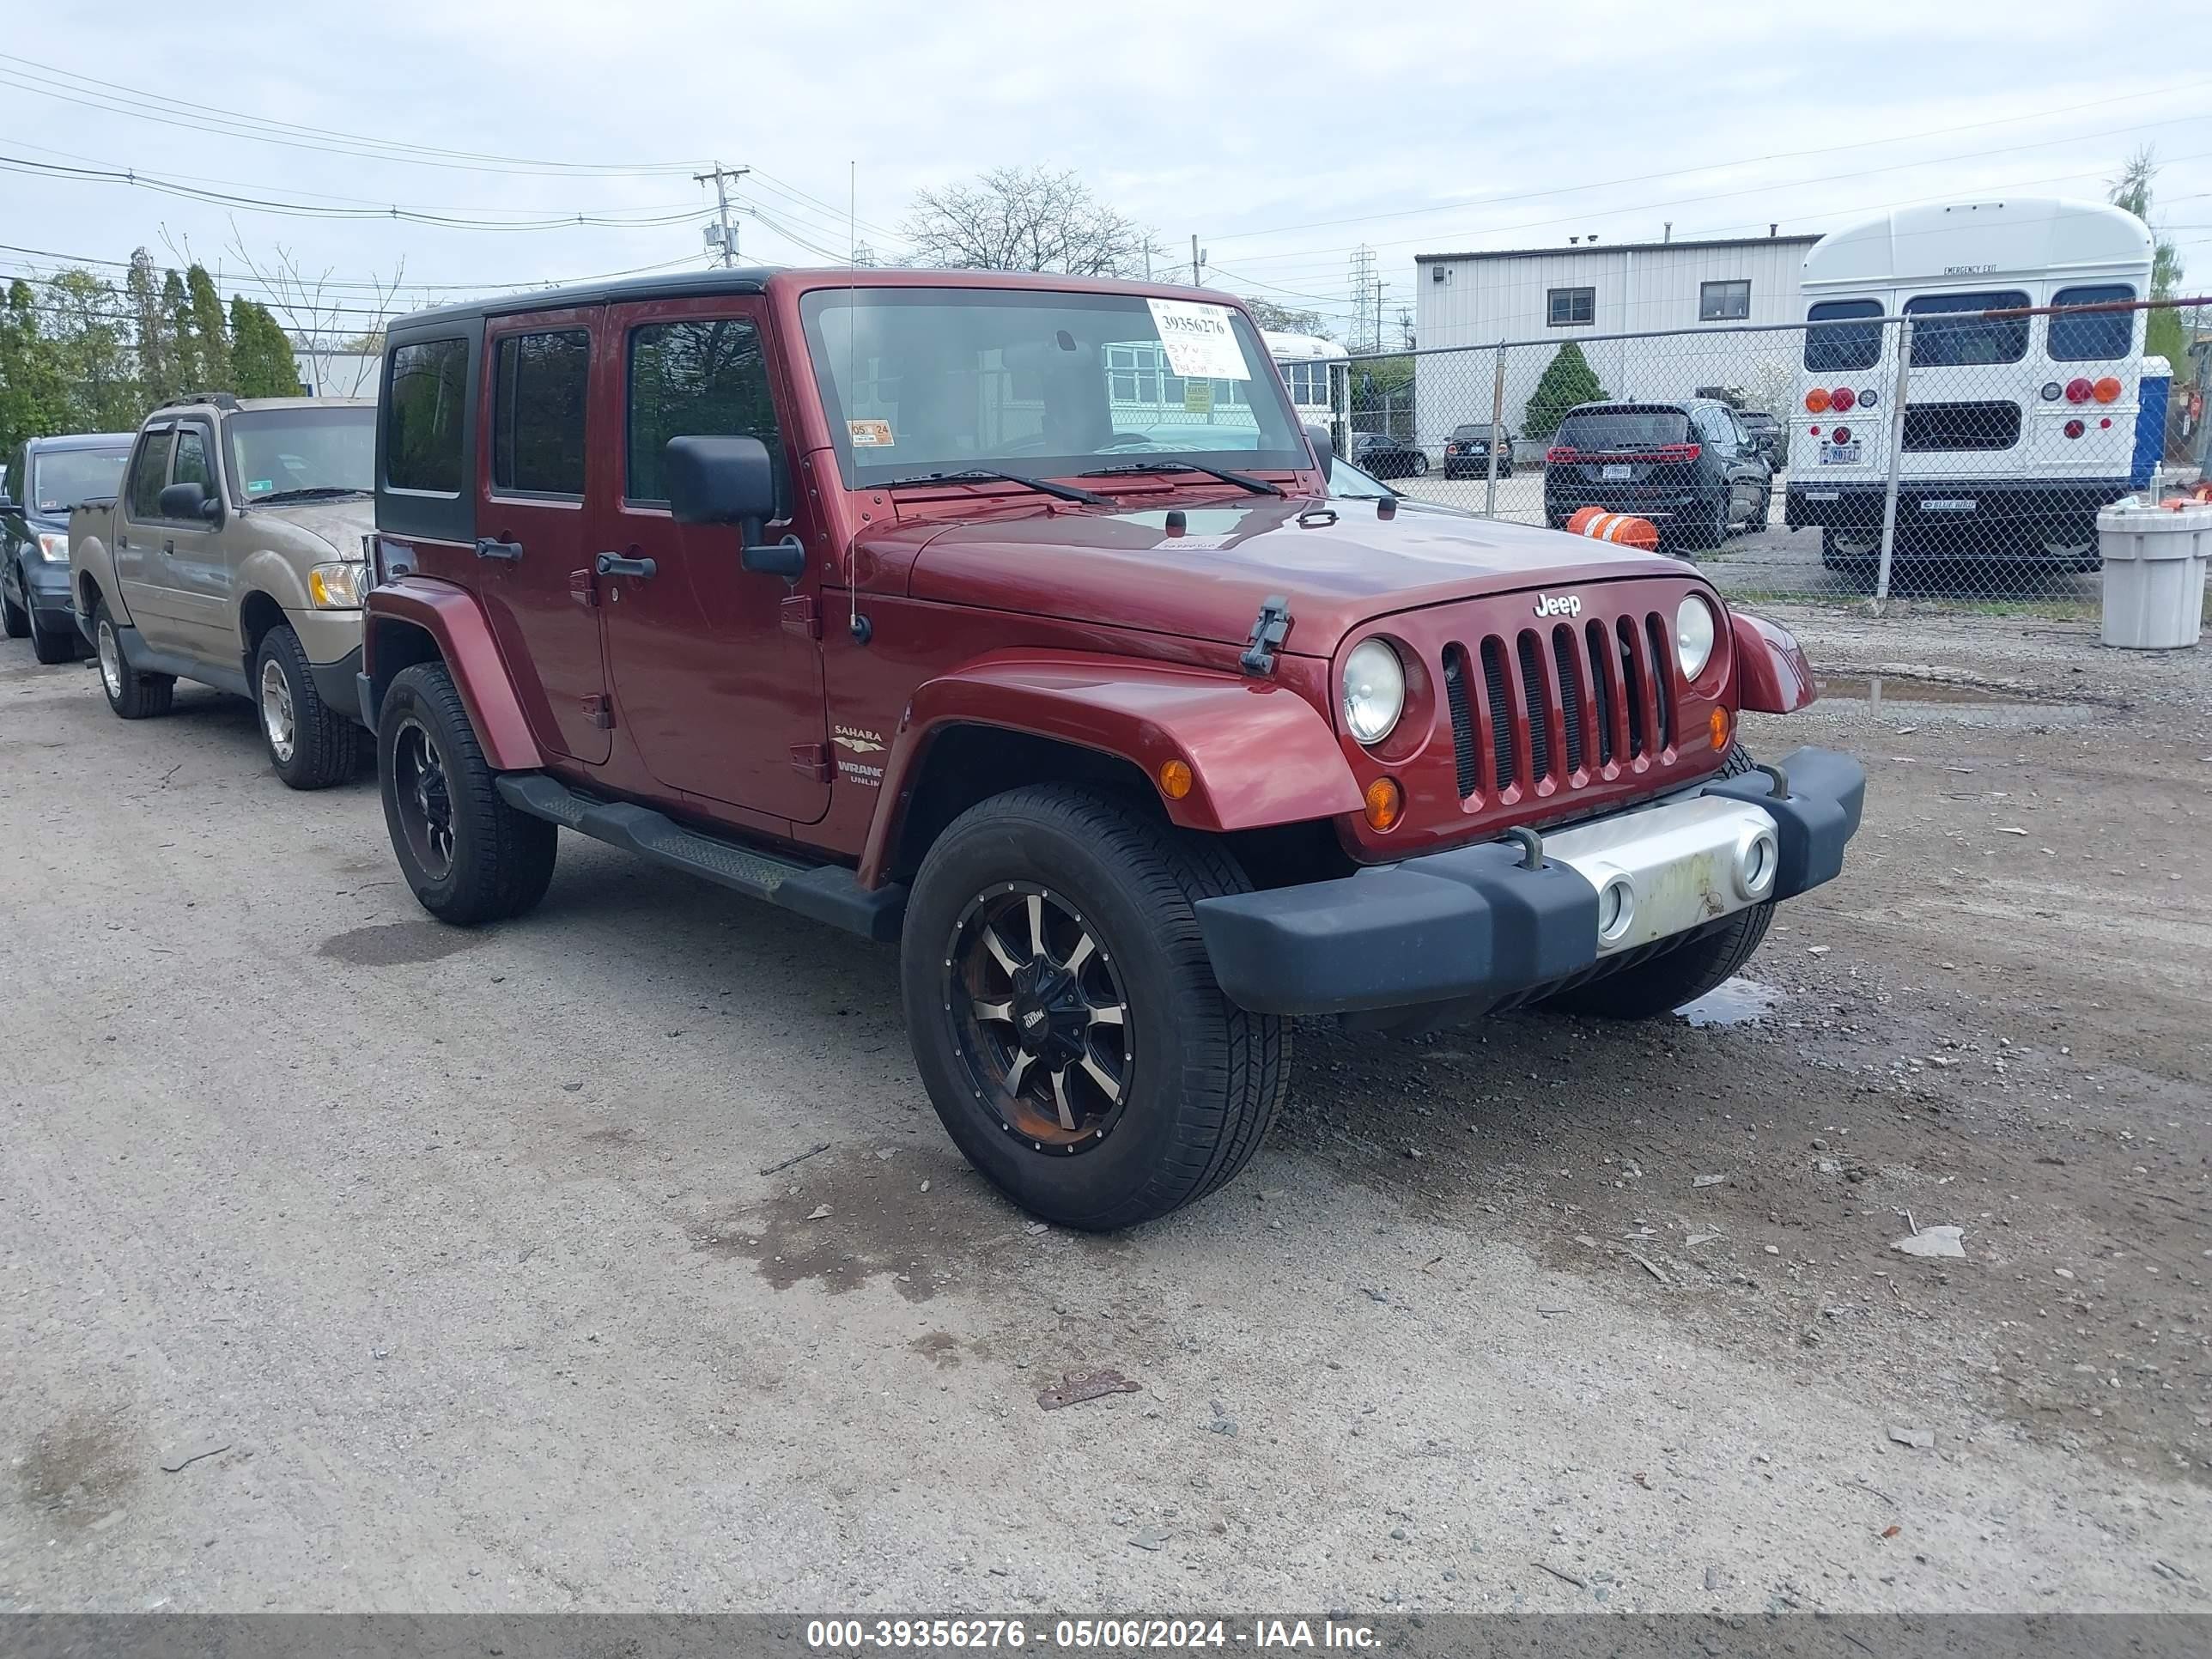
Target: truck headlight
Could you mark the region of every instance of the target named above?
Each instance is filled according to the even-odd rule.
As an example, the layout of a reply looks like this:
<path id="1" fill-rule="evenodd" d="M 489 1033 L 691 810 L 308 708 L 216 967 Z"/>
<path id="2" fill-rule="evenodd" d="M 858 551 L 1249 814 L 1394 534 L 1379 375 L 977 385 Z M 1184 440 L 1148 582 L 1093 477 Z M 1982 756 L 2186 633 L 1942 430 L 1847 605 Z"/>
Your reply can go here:
<path id="1" fill-rule="evenodd" d="M 1685 598 L 1678 607 L 1675 634 L 1678 665 L 1685 682 L 1695 680 L 1710 661 L 1716 641 L 1716 625 L 1713 610 L 1702 598 L 1693 595 Z"/>
<path id="2" fill-rule="evenodd" d="M 1354 648 L 1346 660 L 1341 684 L 1341 700 L 1346 726 L 1361 744 L 1370 745 L 1383 739 L 1395 726 L 1402 712 L 1407 692 L 1403 665 L 1395 649 L 1381 639 L 1369 639 Z"/>
<path id="3" fill-rule="evenodd" d="M 317 565 L 309 571 L 307 585 L 311 603 L 319 609 L 359 609 L 368 584 L 366 565 L 351 562 Z"/>
<path id="4" fill-rule="evenodd" d="M 66 564 L 70 560 L 67 532 L 40 532 L 37 537 L 37 549 L 41 560 L 48 563 Z"/>

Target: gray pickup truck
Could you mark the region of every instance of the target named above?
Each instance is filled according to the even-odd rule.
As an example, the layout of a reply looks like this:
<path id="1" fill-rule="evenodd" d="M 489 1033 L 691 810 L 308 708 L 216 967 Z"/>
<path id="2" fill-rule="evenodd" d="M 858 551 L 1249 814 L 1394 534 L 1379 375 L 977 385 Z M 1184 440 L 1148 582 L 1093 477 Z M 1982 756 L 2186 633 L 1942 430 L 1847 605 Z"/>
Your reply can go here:
<path id="1" fill-rule="evenodd" d="M 375 405 L 368 400 L 317 398 L 246 399 L 217 392 L 180 398 L 155 410 L 137 435 L 118 499 L 78 505 L 68 526 L 72 599 L 79 627 L 94 645 L 109 704 L 120 718 L 135 720 L 167 713 L 177 678 L 198 682 L 252 700 L 273 766 L 288 786 L 323 788 L 353 775 L 363 752 L 355 684 L 362 654 L 362 597 L 367 583 L 362 537 L 372 532 Z"/>

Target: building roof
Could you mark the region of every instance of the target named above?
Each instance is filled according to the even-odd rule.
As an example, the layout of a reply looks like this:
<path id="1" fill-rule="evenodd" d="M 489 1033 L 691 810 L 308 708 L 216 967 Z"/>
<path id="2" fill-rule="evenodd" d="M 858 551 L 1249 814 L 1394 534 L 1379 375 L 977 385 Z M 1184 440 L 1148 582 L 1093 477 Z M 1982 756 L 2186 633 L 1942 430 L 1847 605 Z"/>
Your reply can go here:
<path id="1" fill-rule="evenodd" d="M 1659 241 L 1609 243 L 1587 240 L 1579 244 L 1534 248 L 1416 254 L 1416 264 L 1510 259 L 1601 253 L 1777 246 L 1809 246 L 1821 239 L 1814 234 L 1715 239 L 1688 239 Z"/>

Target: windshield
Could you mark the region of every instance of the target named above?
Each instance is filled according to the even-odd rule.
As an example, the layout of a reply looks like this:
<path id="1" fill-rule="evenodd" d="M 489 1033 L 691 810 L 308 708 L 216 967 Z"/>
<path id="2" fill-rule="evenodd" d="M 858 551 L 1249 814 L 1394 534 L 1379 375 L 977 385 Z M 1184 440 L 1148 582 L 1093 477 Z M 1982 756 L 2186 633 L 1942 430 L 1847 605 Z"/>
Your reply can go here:
<path id="1" fill-rule="evenodd" d="M 1249 321 L 1227 307 L 1112 294 L 921 288 L 813 290 L 800 302 L 814 372 L 847 483 L 857 488 L 985 466 L 1039 477 L 1069 476 L 1154 456 L 1239 468 L 1297 470 L 1311 463 L 1278 376 Z"/>
<path id="2" fill-rule="evenodd" d="M 1600 451 L 1653 447 L 1686 441 L 1688 431 L 1687 416 L 1679 409 L 1601 410 L 1570 415 L 1561 424 L 1555 441 L 1559 447 L 1574 449 Z"/>
<path id="3" fill-rule="evenodd" d="M 27 492 L 27 503 L 40 513 L 58 512 L 86 500 L 116 497 L 130 447 L 127 443 L 113 448 L 59 450 L 37 453 L 32 459 L 31 487 Z"/>
<path id="4" fill-rule="evenodd" d="M 373 489 L 375 410 L 372 404 L 355 406 L 313 406 L 246 410 L 231 415 L 225 423 L 234 479 L 244 501 L 249 504 L 306 491 L 369 491 Z"/>
<path id="5" fill-rule="evenodd" d="M 1328 485 L 1328 494 L 1332 497 L 1358 500 L 1374 500 L 1395 499 L 1396 493 L 1345 458 L 1340 456 L 1333 459 Z"/>

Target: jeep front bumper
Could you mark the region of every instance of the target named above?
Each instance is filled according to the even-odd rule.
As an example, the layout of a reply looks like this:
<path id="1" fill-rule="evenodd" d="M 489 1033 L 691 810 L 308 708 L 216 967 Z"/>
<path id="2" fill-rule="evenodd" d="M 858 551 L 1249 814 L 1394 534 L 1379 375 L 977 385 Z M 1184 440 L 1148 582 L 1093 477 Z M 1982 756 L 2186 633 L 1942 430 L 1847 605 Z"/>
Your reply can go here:
<path id="1" fill-rule="evenodd" d="M 1541 836 L 1541 861 L 1532 868 L 1521 842 L 1486 842 L 1361 871 L 1350 877 L 1200 901 L 1195 909 L 1216 978 L 1229 1000 L 1253 1012 L 1282 1015 L 1358 1014 L 1436 1007 L 1475 1014 L 1587 974 L 1609 960 L 1687 936 L 1755 904 L 1792 897 L 1839 874 L 1845 844 L 1859 825 L 1865 781 L 1859 763 L 1844 753 L 1804 747 L 1777 767 L 1789 782 L 1784 796 L 1765 771 L 1709 781 L 1686 793 Z"/>

